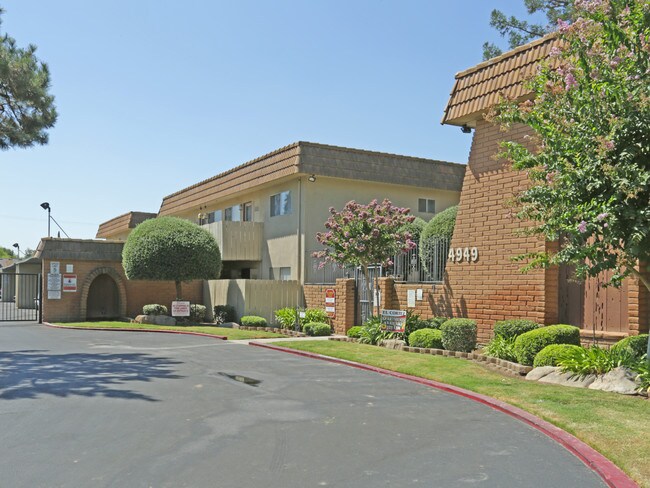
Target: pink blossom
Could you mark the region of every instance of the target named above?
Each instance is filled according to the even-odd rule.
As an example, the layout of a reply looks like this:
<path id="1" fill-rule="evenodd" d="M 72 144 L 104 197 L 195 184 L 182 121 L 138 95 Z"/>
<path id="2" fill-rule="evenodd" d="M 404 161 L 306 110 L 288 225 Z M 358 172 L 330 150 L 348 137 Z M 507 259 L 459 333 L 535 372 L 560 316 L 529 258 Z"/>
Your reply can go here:
<path id="1" fill-rule="evenodd" d="M 608 213 L 606 212 L 600 214 L 596 217 L 598 221 L 602 221 L 604 219 L 608 217 Z"/>
<path id="2" fill-rule="evenodd" d="M 565 83 L 565 90 L 568 91 L 577 86 L 578 86 L 577 80 L 575 78 L 573 74 L 569 72 L 569 73 L 566 74 L 564 79 Z"/>
<path id="3" fill-rule="evenodd" d="M 587 222 L 583 220 L 578 225 L 578 231 L 581 233 L 585 233 L 587 230 Z"/>

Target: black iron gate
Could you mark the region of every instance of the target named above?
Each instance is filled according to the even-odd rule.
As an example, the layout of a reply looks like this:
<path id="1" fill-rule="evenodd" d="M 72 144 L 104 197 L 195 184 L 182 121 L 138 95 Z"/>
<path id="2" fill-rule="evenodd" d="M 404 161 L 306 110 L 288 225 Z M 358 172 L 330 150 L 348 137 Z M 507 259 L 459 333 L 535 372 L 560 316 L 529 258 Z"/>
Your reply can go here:
<path id="1" fill-rule="evenodd" d="M 0 321 L 40 321 L 41 287 L 41 274 L 13 273 L 0 273 Z"/>
<path id="2" fill-rule="evenodd" d="M 358 319 L 362 325 L 368 319 L 375 314 L 375 302 L 378 301 L 381 307 L 381 297 L 379 293 L 375 291 L 375 276 L 382 277 L 382 266 L 368 267 L 368 277 L 370 281 L 370 287 L 367 286 L 366 278 L 360 268 L 355 269 L 355 275 L 358 303 L 357 309 L 358 313 Z"/>

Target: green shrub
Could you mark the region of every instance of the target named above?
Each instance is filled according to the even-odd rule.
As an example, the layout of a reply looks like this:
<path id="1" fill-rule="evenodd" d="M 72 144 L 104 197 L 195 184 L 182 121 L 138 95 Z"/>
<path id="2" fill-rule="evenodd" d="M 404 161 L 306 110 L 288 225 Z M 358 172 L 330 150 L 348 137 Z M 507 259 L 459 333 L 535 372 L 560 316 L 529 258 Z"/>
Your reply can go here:
<path id="1" fill-rule="evenodd" d="M 448 208 L 437 214 L 427 223 L 421 233 L 418 246 L 420 258 L 422 262 L 425 266 L 429 265 L 435 258 L 438 248 L 438 244 L 441 239 L 451 239 L 454 230 L 457 213 L 457 206 L 453 206 Z"/>
<path id="2" fill-rule="evenodd" d="M 519 319 L 512 319 L 510 320 L 499 321 L 495 323 L 494 330 L 495 337 L 498 336 L 505 338 L 513 338 L 542 326 L 531 320 Z"/>
<path id="3" fill-rule="evenodd" d="M 276 322 L 284 329 L 294 329 L 296 323 L 298 319 L 298 315 L 296 309 L 291 307 L 286 307 L 275 311 L 274 313 Z"/>
<path id="4" fill-rule="evenodd" d="M 640 362 L 634 355 L 632 351 L 627 349 L 613 350 L 604 349 L 597 346 L 593 346 L 587 349 L 585 348 L 579 348 L 568 350 L 562 358 L 558 359 L 557 364 L 566 372 L 571 372 L 579 375 L 596 374 L 604 374 L 619 366 L 634 367 Z"/>
<path id="5" fill-rule="evenodd" d="M 529 331 L 522 334 L 516 338 L 514 347 L 517 360 L 520 364 L 527 365 L 532 365 L 535 357 L 543 348 L 551 344 L 569 344 L 580 345 L 580 328 L 569 325 L 558 324 L 540 328 Z"/>
<path id="6" fill-rule="evenodd" d="M 442 324 L 440 329 L 442 333 L 442 343 L 445 349 L 452 351 L 471 352 L 476 347 L 477 333 L 476 321 L 469 319 L 457 318 L 447 320 Z"/>
<path id="7" fill-rule="evenodd" d="M 642 334 L 635 336 L 629 336 L 619 341 L 613 345 L 611 349 L 616 351 L 629 350 L 635 357 L 640 358 L 647 353 L 648 341 L 649 334 Z"/>
<path id="8" fill-rule="evenodd" d="M 442 324 L 448 320 L 450 319 L 446 317 L 431 317 L 433 318 L 426 319 L 427 324 L 428 324 L 426 328 L 436 329 L 440 329 Z"/>
<path id="9" fill-rule="evenodd" d="M 228 322 L 236 322 L 236 312 L 234 307 L 230 305 L 218 305 L 214 307 L 214 321 L 218 324 L 222 324 Z"/>
<path id="10" fill-rule="evenodd" d="M 258 327 L 267 327 L 267 321 L 263 317 L 255 316 L 242 316 L 239 323 L 243 326 Z"/>
<path id="11" fill-rule="evenodd" d="M 354 338 L 359 338 L 361 333 L 362 327 L 363 326 L 353 326 L 346 332 L 347 337 Z"/>
<path id="12" fill-rule="evenodd" d="M 322 309 L 310 308 L 305 310 L 305 317 L 301 321 L 306 324 L 306 323 L 315 322 L 323 323 L 327 324 L 329 321 L 329 317 L 326 311 Z"/>
<path id="13" fill-rule="evenodd" d="M 325 323 L 319 322 L 310 322 L 303 325 L 303 330 L 307 335 L 312 336 L 326 336 L 331 335 L 331 329 L 330 325 Z"/>
<path id="14" fill-rule="evenodd" d="M 392 336 L 392 334 L 385 332 L 382 328 L 381 318 L 373 316 L 366 321 L 362 327 L 360 333 L 359 342 L 367 344 L 376 345 L 382 340 Z"/>
<path id="15" fill-rule="evenodd" d="M 443 349 L 442 336 L 442 331 L 435 329 L 420 329 L 413 332 L 409 337 L 409 345 L 413 347 L 430 348 Z"/>
<path id="16" fill-rule="evenodd" d="M 514 344 L 516 337 L 504 337 L 496 334 L 493 339 L 488 342 L 483 350 L 484 354 L 488 356 L 497 358 L 512 362 L 516 362 L 516 356 L 514 352 Z"/>
<path id="17" fill-rule="evenodd" d="M 533 367 L 552 366 L 557 366 L 559 361 L 567 357 L 571 351 L 574 351 L 578 349 L 584 349 L 580 346 L 569 344 L 550 344 L 542 349 L 535 357 L 533 363 Z"/>
<path id="18" fill-rule="evenodd" d="M 166 306 L 159 304 L 148 304 L 143 306 L 143 315 L 168 315 L 168 310 Z"/>
<path id="19" fill-rule="evenodd" d="M 205 316 L 207 311 L 206 306 L 199 304 L 191 304 L 190 307 L 190 317 L 189 317 L 191 321 L 200 323 L 205 321 Z"/>

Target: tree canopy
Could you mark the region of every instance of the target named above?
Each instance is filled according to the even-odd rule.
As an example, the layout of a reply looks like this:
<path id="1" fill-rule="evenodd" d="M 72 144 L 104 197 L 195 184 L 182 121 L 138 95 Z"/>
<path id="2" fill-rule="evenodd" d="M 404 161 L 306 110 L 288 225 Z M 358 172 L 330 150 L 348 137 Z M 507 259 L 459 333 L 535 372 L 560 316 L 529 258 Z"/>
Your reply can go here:
<path id="1" fill-rule="evenodd" d="M 575 264 L 578 276 L 595 276 L 606 270 L 612 270 L 610 284 L 617 285 L 627 276 L 634 275 L 650 290 L 647 270 L 639 267 L 650 261 L 650 110 L 650 4 L 647 0 L 584 0 L 575 2 L 574 22 L 560 24 L 558 45 L 528 85 L 534 94 L 531 100 L 506 102 L 498 108 L 495 119 L 506 126 L 515 123 L 526 124 L 534 130 L 532 151 L 517 142 L 504 142 L 504 156 L 511 160 L 516 169 L 527 171 L 533 185 L 517 197 L 519 217 L 533 223 L 531 231 L 551 240 L 560 240 L 561 248 L 557 253 L 532 253 L 520 257 L 529 259 L 527 268 L 563 263 Z"/>
<path id="2" fill-rule="evenodd" d="M 15 147 L 23 148 L 48 143 L 48 134 L 46 130 L 52 127 L 56 121 L 57 117 L 53 96 L 49 94 L 50 78 L 48 67 L 35 56 L 36 47 L 30 44 L 27 48 L 18 48 L 14 39 L 5 34 L 0 37 L 0 149 L 5 150 Z M 0 8 L 0 15 L 4 12 Z"/>
<path id="3" fill-rule="evenodd" d="M 573 17 L 573 0 L 523 0 L 528 14 L 533 15 L 542 12 L 546 18 L 546 23 L 533 23 L 513 16 L 509 16 L 500 10 L 494 9 L 491 13 L 490 26 L 497 30 L 501 37 L 508 38 L 508 48 L 511 49 L 524 44 L 536 38 L 541 37 L 556 29 L 558 20 L 565 21 Z M 492 43 L 485 42 L 483 46 L 483 58 L 486 60 L 502 54 L 502 49 Z"/>
<path id="4" fill-rule="evenodd" d="M 175 281 L 177 292 L 177 298 L 181 299 L 181 282 L 199 279 L 219 279 L 222 266 L 221 255 L 217 242 L 210 233 L 190 221 L 173 217 L 161 217 L 144 221 L 130 233 L 124 246 L 122 257 L 124 270 L 128 279 Z"/>

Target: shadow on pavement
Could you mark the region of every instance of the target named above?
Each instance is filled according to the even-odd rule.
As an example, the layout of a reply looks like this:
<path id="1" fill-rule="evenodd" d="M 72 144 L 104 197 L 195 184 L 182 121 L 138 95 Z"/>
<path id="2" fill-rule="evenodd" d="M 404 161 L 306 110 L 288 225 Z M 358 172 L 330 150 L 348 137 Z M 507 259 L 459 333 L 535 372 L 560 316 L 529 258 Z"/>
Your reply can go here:
<path id="1" fill-rule="evenodd" d="M 82 353 L 62 354 L 52 354 L 42 350 L 21 350 L 23 351 L 0 352 L 0 400 L 19 399 L 32 399 L 44 395 L 63 397 L 74 395 L 89 397 L 100 396 L 104 397 L 153 401 L 159 401 L 154 398 L 122 387 L 131 382 L 149 382 L 155 379 L 178 379 L 183 377 L 174 373 L 173 366 L 182 362 L 162 357 L 155 357 L 140 353 L 118 354 L 86 354 Z"/>

